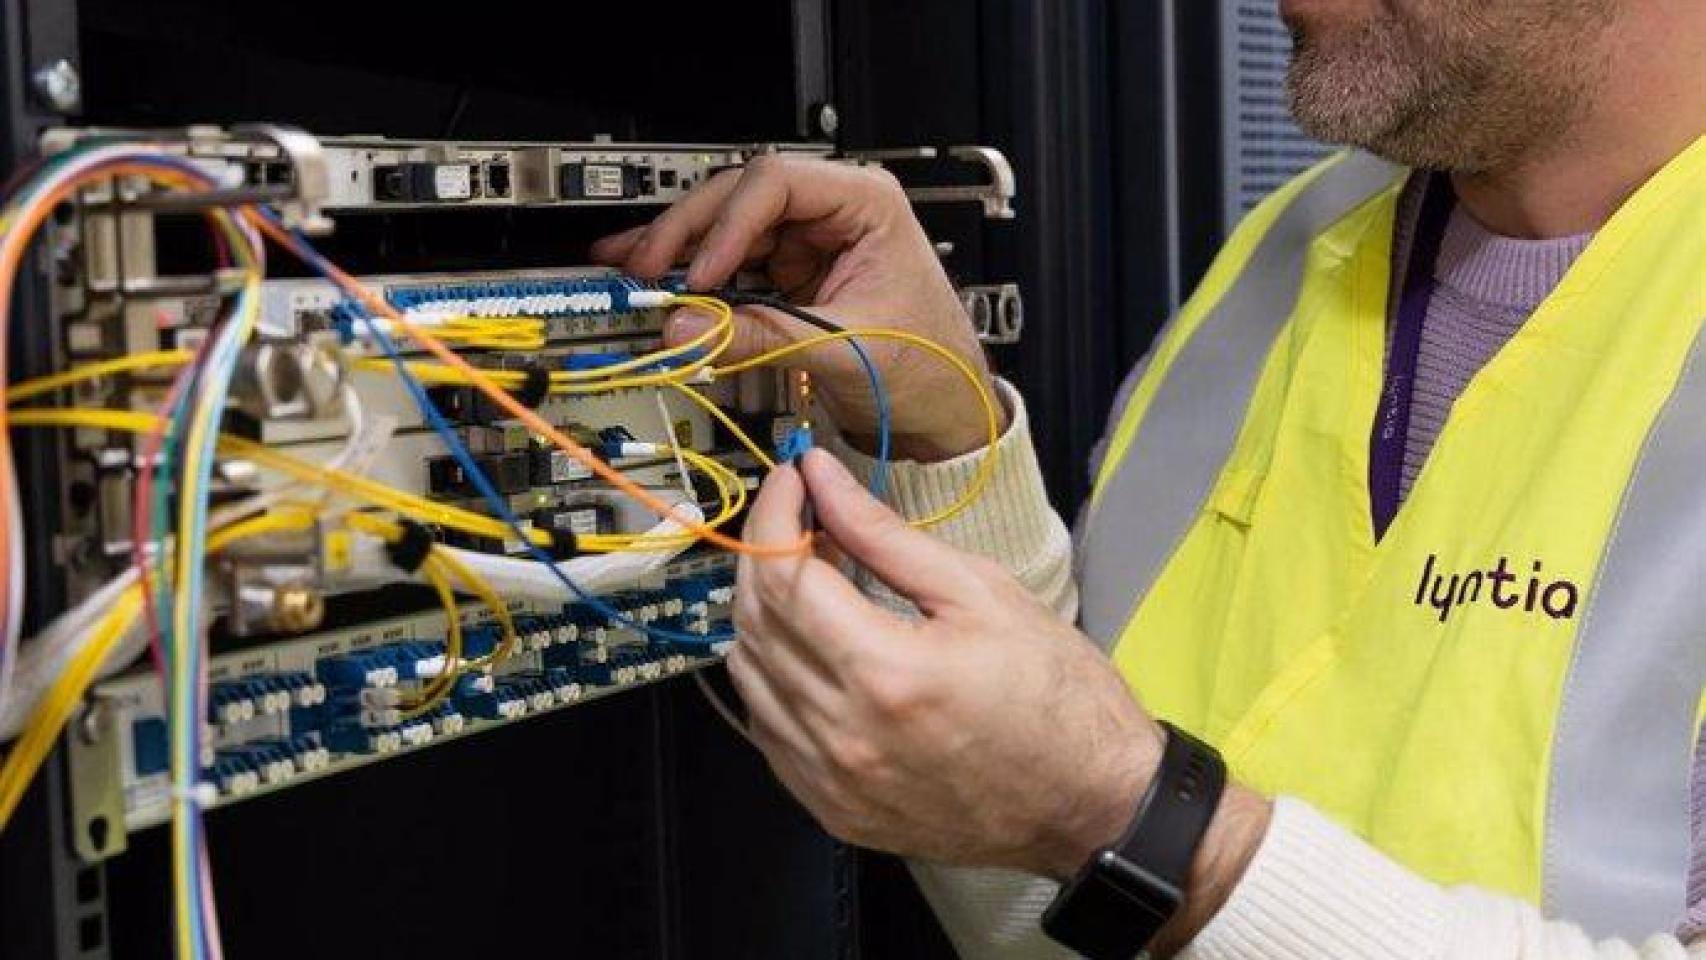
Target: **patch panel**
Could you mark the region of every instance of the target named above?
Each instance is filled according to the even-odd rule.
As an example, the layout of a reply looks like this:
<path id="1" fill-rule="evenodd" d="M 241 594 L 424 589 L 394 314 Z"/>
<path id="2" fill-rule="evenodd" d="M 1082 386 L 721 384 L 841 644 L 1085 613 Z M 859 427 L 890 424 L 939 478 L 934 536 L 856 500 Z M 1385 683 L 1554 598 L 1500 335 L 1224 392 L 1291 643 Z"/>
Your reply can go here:
<path id="1" fill-rule="evenodd" d="M 656 332 L 661 328 L 661 313 L 634 301 L 634 295 L 650 289 L 627 280 L 605 267 L 568 267 L 505 271 L 365 276 L 361 283 L 415 319 L 426 321 L 454 315 L 506 316 L 527 315 L 547 320 L 547 339 Z M 354 321 L 362 310 L 327 282 L 317 279 L 274 279 L 263 283 L 262 329 L 275 336 L 292 336 L 321 326 L 346 331 L 359 340 L 363 334 Z M 189 315 L 206 310 L 206 300 L 188 297 L 176 305 L 167 304 L 168 314 Z"/>
<path id="2" fill-rule="evenodd" d="M 579 603 L 549 605 L 518 603 L 514 618 L 522 647 L 490 672 L 464 675 L 446 702 L 416 717 L 404 708 L 420 681 L 444 669 L 444 614 L 421 613 L 298 638 L 214 658 L 209 668 L 213 688 L 224 693 L 218 709 L 249 702 L 214 727 L 204 755 L 203 780 L 212 787 L 211 804 L 227 803 L 548 712 L 590 701 L 712 663 L 720 654 L 708 647 L 655 642 Z M 92 693 L 90 710 L 101 717 L 89 728 L 124 732 L 122 736 L 80 738 L 73 748 L 73 765 L 108 764 L 127 831 L 162 822 L 168 811 L 166 727 L 157 679 L 135 674 L 102 683 Z M 676 561 L 653 579 L 603 596 L 624 616 L 691 632 L 693 625 L 727 622 L 734 570 L 728 557 L 709 554 Z M 464 607 L 464 656 L 488 654 L 500 640 L 488 610 Z M 101 798 L 78 796 L 78 811 L 98 809 Z"/>
<path id="3" fill-rule="evenodd" d="M 655 308 L 659 290 L 613 274 L 573 276 L 519 276 L 493 280 L 458 279 L 390 285 L 384 291 L 387 300 L 412 322 L 431 324 L 455 317 L 533 317 L 546 319 L 632 313 Z M 331 322 L 347 340 L 354 340 L 360 332 L 356 320 L 370 312 L 362 305 L 342 297 L 330 311 Z"/>

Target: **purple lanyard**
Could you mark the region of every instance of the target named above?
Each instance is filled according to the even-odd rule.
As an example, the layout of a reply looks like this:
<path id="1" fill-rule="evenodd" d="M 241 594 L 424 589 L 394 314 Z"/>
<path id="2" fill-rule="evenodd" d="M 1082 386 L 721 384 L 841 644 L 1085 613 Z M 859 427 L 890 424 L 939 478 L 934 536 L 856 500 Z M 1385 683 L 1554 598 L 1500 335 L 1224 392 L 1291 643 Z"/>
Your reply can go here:
<path id="1" fill-rule="evenodd" d="M 1372 433 L 1369 478 L 1373 528 L 1376 541 L 1381 540 L 1400 507 L 1403 468 L 1418 358 L 1425 321 L 1435 288 L 1434 274 L 1442 242 L 1456 199 L 1448 177 L 1432 173 L 1426 186 L 1396 315 L 1379 408 Z"/>

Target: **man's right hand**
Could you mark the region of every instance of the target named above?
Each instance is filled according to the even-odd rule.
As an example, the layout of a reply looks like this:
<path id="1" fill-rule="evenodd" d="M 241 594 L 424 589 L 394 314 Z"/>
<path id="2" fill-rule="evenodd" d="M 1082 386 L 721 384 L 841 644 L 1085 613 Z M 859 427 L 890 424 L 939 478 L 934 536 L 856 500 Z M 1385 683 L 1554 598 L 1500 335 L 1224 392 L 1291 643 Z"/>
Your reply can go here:
<path id="1" fill-rule="evenodd" d="M 988 384 L 989 373 L 976 337 L 931 245 L 897 181 L 886 170 L 783 155 L 765 155 L 708 179 L 646 226 L 602 239 L 593 248 L 594 259 L 652 279 L 690 258 L 686 281 L 691 290 L 714 291 L 744 267 L 762 269 L 782 295 L 847 328 L 882 327 L 905 329 L 935 341 L 964 357 Z M 897 458 L 925 461 L 943 460 L 982 447 L 987 440 L 981 404 L 955 372 L 929 353 L 892 341 L 866 340 L 863 344 L 881 371 L 890 399 L 893 449 Z M 789 364 L 807 370 L 844 435 L 869 450 L 877 414 L 865 373 L 850 349 L 833 343 L 797 355 Z M 817 331 L 775 311 L 742 307 L 728 360 L 753 356 Z M 698 336 L 711 321 L 702 313 L 683 311 L 671 319 L 665 338 L 674 345 Z"/>

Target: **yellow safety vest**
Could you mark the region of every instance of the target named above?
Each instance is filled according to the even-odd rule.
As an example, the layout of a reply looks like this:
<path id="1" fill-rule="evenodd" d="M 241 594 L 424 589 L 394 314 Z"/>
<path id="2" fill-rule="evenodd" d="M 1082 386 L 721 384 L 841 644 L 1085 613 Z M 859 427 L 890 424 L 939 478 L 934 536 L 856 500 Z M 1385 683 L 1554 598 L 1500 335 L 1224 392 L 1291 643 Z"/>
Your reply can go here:
<path id="1" fill-rule="evenodd" d="M 1601 935 L 1643 935 L 1673 927 L 1683 912 L 1689 848 L 1689 780 L 1706 671 L 1706 228 L 1706 138 L 1661 170 L 1606 224 L 1548 300 L 1463 391 L 1392 527 L 1375 541 L 1368 488 L 1370 433 L 1382 384 L 1396 208 L 1408 172 L 1361 154 L 1340 155 L 1280 191 L 1247 219 L 1153 352 L 1114 424 L 1080 540 L 1082 619 L 1150 709 L 1220 746 L 1237 778 L 1259 790 L 1301 797 L 1426 877 L 1520 895 Z"/>

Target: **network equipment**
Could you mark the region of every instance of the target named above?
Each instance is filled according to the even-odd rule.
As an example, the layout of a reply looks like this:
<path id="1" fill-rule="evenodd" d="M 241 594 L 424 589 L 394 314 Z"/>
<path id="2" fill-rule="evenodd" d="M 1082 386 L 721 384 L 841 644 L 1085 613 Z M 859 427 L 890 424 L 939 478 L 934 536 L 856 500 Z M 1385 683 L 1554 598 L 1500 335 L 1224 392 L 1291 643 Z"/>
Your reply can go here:
<path id="1" fill-rule="evenodd" d="M 123 851 L 129 831 L 171 824 L 176 955 L 216 955 L 219 942 L 200 824 L 204 810 L 586 702 L 714 663 L 730 641 L 735 554 L 787 555 L 809 544 L 743 542 L 739 517 L 766 469 L 812 444 L 810 380 L 782 369 L 802 350 L 854 350 L 868 371 L 880 414 L 879 458 L 887 459 L 887 396 L 863 344 L 880 339 L 934 354 L 981 395 L 992 440 L 997 415 L 981 380 L 954 354 L 905 330 L 848 330 L 754 290 L 690 293 L 677 281 L 644 282 L 592 266 L 352 277 L 312 246 L 341 217 L 378 211 L 664 203 L 771 148 L 726 145 L 474 144 L 326 138 L 274 126 L 161 132 L 56 130 L 0 209 L 0 306 L 28 252 L 50 258 L 57 279 L 47 315 L 20 319 L 58 332 L 60 362 L 52 373 L 8 386 L 0 415 L 12 429 L 54 432 L 63 487 L 53 552 L 73 604 L 32 640 L 20 638 L 25 529 L 10 444 L 1 441 L 0 739 L 13 740 L 0 767 L 0 829 L 60 733 L 69 727 L 74 847 L 89 862 Z M 759 358 L 728 360 L 738 306 L 756 303 L 790 311 L 823 331 Z M 1011 216 L 1011 175 L 997 154 L 981 148 L 956 152 L 989 174 L 983 186 L 919 188 L 919 202 L 980 202 L 989 216 Z M 966 289 L 967 312 L 985 338 L 1011 343 L 1023 319 L 1016 286 Z M 162 271 L 156 233 L 189 216 L 208 222 L 207 267 Z M 693 342 L 667 346 L 661 336 L 666 313 L 686 304 L 719 320 Z M 995 465 L 990 458 L 957 503 L 921 524 L 947 519 L 977 496 Z M 311 278 L 269 278 L 268 260 L 296 260 Z"/>

